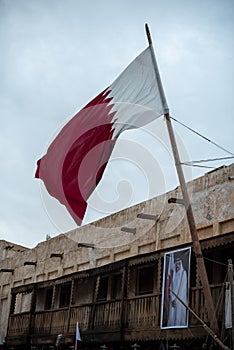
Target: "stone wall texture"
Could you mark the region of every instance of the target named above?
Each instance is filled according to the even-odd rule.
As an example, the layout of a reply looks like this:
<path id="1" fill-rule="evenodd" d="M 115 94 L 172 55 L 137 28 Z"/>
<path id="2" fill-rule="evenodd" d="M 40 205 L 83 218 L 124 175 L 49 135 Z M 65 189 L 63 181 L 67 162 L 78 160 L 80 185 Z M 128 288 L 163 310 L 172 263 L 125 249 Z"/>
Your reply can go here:
<path id="1" fill-rule="evenodd" d="M 12 269 L 14 272 L 0 272 L 0 334 L 4 340 L 6 334 L 10 303 L 10 289 L 14 287 L 31 283 L 50 280 L 76 272 L 96 267 L 136 255 L 178 247 L 191 242 L 190 233 L 188 227 L 184 205 L 168 203 L 168 198 L 182 198 L 180 187 L 165 194 L 116 213 L 100 220 L 40 243 L 34 249 L 29 249 L 10 242 L 0 241 L 0 269 Z M 187 184 L 198 232 L 199 238 L 204 239 L 222 235 L 226 233 L 234 232 L 234 182 L 232 178 L 234 174 L 234 164 L 214 170 Z M 92 244 L 94 247 L 79 247 L 77 243 Z M 141 218 L 139 214 L 151 215 L 151 219 Z M 51 257 L 51 254 L 62 254 L 61 257 Z M 34 262 L 36 265 L 25 265 L 25 262 Z M 26 298 L 23 303 L 27 304 Z"/>

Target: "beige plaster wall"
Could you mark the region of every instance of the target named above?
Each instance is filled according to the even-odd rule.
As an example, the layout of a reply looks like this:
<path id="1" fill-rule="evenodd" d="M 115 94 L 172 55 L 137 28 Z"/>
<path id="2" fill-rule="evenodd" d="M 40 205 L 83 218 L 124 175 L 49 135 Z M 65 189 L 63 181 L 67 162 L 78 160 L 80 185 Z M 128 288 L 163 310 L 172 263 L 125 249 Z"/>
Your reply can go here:
<path id="1" fill-rule="evenodd" d="M 32 249 L 28 249 L 24 247 L 15 250 L 5 249 L 10 242 L 0 241 L 0 268 L 14 269 L 14 273 L 0 271 L 0 335 L 4 338 L 6 332 L 10 301 L 10 289 L 16 286 L 53 279 L 79 271 L 100 266 L 132 256 L 178 246 L 182 244 L 191 242 L 190 236 L 185 215 L 185 209 L 183 205 L 175 204 L 167 204 L 170 197 L 181 198 L 180 187 L 175 190 L 109 216 L 96 222 L 79 228 L 65 234 L 61 234 L 47 241 L 42 242 Z M 234 175 L 234 164 L 209 173 L 189 183 L 188 188 L 195 217 L 199 238 L 202 239 L 219 235 L 234 231 L 234 181 L 227 178 Z M 136 217 L 141 213 L 149 214 L 158 216 L 158 220 L 147 220 Z M 95 248 L 78 248 L 78 243 L 93 243 Z M 137 233 L 125 232 L 121 231 L 121 227 L 135 228 Z M 63 258 L 51 257 L 51 253 L 58 253 L 63 254 Z M 35 262 L 36 266 L 24 266 L 25 261 Z"/>

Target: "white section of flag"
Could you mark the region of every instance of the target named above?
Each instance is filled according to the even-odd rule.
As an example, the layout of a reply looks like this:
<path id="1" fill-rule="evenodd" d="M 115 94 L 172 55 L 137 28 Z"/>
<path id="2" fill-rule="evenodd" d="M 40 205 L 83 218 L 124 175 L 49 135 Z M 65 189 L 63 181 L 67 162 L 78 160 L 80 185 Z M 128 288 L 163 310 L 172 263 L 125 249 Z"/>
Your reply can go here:
<path id="1" fill-rule="evenodd" d="M 142 127 L 156 119 L 165 113 L 159 90 L 159 86 L 157 82 L 156 75 L 153 63 L 151 48 L 147 47 L 140 55 L 136 57 L 110 86 L 108 90 L 110 91 L 108 97 L 112 98 L 110 104 L 114 104 L 111 112 L 116 112 L 114 116 L 114 136 L 118 135 L 123 131 L 127 129 Z"/>
<path id="2" fill-rule="evenodd" d="M 76 331 L 75 346 L 75 350 L 77 350 L 77 341 L 81 341 L 80 333 L 79 328 L 78 321 L 76 324 Z"/>

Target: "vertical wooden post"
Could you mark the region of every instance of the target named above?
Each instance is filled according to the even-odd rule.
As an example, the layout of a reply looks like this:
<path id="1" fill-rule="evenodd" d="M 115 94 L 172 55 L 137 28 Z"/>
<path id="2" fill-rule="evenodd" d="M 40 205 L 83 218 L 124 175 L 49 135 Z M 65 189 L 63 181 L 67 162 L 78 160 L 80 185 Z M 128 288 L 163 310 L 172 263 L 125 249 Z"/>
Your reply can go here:
<path id="1" fill-rule="evenodd" d="M 96 310 L 96 305 L 98 294 L 100 282 L 100 275 L 98 275 L 96 279 L 96 283 L 94 292 L 93 299 L 92 307 L 89 318 L 89 329 L 92 330 L 94 329 L 95 314 Z"/>
<path id="2" fill-rule="evenodd" d="M 27 340 L 28 346 L 30 346 L 31 342 L 31 337 L 34 332 L 35 322 L 35 317 L 36 299 L 36 293 L 35 286 L 33 286 L 32 291 L 30 306 L 30 314 L 29 318 L 28 333 L 28 342 Z"/>
<path id="3" fill-rule="evenodd" d="M 206 271 L 201 248 L 196 228 L 195 221 L 192 209 L 189 198 L 185 180 L 181 164 L 178 150 L 174 133 L 172 126 L 168 108 L 158 69 L 156 60 L 153 49 L 151 37 L 148 27 L 146 23 L 146 32 L 149 44 L 151 51 L 152 61 L 154 66 L 156 79 L 162 103 L 163 108 L 170 140 L 175 162 L 175 164 L 179 180 L 182 193 L 189 227 L 193 244 L 193 248 L 196 258 L 198 271 L 202 286 L 211 329 L 216 333 L 219 333 L 218 325 L 215 313 L 215 310 L 208 279 Z"/>
<path id="4" fill-rule="evenodd" d="M 68 312 L 67 323 L 64 328 L 65 330 L 66 328 L 66 332 L 69 333 L 69 331 L 71 324 L 70 326 L 71 313 L 71 309 L 73 302 L 74 291 L 74 287 L 75 283 L 74 278 L 72 278 L 71 285 L 70 299 L 69 304 Z"/>
<path id="5" fill-rule="evenodd" d="M 193 248 L 196 258 L 198 271 L 202 286 L 207 310 L 211 328 L 215 333 L 219 333 L 218 325 L 215 313 L 215 310 L 208 279 L 203 257 L 201 248 L 196 228 L 195 221 L 191 205 L 189 198 L 184 176 L 180 162 L 179 154 L 171 122 L 169 114 L 166 114 L 165 117 L 172 148 L 173 154 L 174 154 L 175 164 L 180 184 L 184 202 L 187 218 L 188 223 L 193 244 Z"/>
<path id="6" fill-rule="evenodd" d="M 125 317 L 124 308 L 125 295 L 126 285 L 126 275 L 128 270 L 127 267 L 127 263 L 126 261 L 125 265 L 122 270 L 122 275 L 121 292 L 121 303 L 120 320 L 120 330 L 121 344 L 124 340 L 124 336 L 123 334 L 124 326 L 124 315 Z"/>
<path id="7" fill-rule="evenodd" d="M 228 280 L 230 285 L 231 303 L 231 308 L 232 326 L 232 345 L 234 348 L 234 293 L 233 276 L 233 266 L 232 259 L 228 259 Z"/>
<path id="8" fill-rule="evenodd" d="M 53 292 L 52 296 L 51 309 L 47 311 L 51 312 L 50 313 L 50 321 L 49 330 L 51 334 L 52 326 L 54 312 L 53 310 L 54 310 L 55 297 L 56 297 L 57 288 L 56 284 L 53 283 Z"/>

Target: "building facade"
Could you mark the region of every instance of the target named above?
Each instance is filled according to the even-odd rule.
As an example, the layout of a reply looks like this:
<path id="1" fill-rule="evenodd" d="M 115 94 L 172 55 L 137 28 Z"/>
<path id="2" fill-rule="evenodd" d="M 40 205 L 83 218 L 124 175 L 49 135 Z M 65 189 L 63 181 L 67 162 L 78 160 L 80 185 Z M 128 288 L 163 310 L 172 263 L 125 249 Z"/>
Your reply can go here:
<path id="1" fill-rule="evenodd" d="M 201 349 L 204 344 L 211 345 L 212 341 L 199 320 L 190 313 L 187 327 L 161 328 L 161 320 L 164 256 L 171 251 L 192 247 L 184 206 L 180 203 L 172 203 L 171 198 L 181 199 L 182 195 L 179 187 L 172 191 L 129 208 L 98 221 L 41 243 L 32 249 L 17 246 L 12 243 L 1 241 L 0 296 L 0 334 L 9 348 L 20 349 L 55 349 L 58 335 L 62 334 L 58 347 L 62 349 L 73 349 L 75 340 L 76 326 L 78 321 L 82 342 L 82 349 L 98 349 L 104 345 L 111 349 L 130 349 L 137 344 L 143 349 L 170 349 L 175 345 L 182 349 Z M 234 242 L 234 203 L 233 182 L 234 164 L 219 168 L 189 183 L 188 188 L 202 249 L 220 332 L 219 337 L 231 348 L 233 339 L 232 328 L 227 325 L 227 313 L 224 308 L 230 286 Z M 188 305 L 202 321 L 209 325 L 203 292 L 197 269 L 196 258 L 192 250 L 191 257 Z"/>

